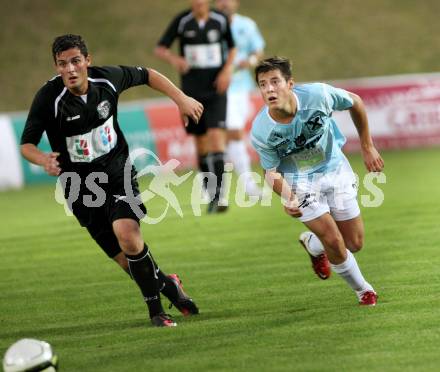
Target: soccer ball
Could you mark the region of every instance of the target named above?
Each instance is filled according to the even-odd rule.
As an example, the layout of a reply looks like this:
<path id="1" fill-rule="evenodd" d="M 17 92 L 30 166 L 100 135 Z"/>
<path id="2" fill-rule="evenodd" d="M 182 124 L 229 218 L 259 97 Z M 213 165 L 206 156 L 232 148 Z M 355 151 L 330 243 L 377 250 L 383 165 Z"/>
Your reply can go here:
<path id="1" fill-rule="evenodd" d="M 33 339 L 29 339 L 25 338 L 18 341 L 11 345 L 5 354 L 3 361 L 3 368 L 5 372 L 23 372 L 27 371 L 56 372 L 58 367 L 58 358 L 54 353 L 50 344 L 44 341 Z"/>

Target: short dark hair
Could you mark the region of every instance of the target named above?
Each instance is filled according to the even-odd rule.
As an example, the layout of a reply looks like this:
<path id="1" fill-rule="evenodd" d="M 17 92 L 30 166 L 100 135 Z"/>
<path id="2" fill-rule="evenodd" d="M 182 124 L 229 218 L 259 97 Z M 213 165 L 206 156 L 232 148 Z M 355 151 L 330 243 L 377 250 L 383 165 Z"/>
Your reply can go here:
<path id="1" fill-rule="evenodd" d="M 56 62 L 56 58 L 58 54 L 62 52 L 75 47 L 79 49 L 81 53 L 84 57 L 88 57 L 88 52 L 87 47 L 83 38 L 79 35 L 70 34 L 67 34 L 56 37 L 52 45 L 52 53 L 54 61 Z"/>
<path id="2" fill-rule="evenodd" d="M 282 57 L 275 56 L 261 60 L 255 68 L 255 79 L 258 85 L 258 78 L 259 74 L 264 73 L 275 70 L 279 70 L 283 76 L 287 81 L 292 78 L 292 72 L 291 63 L 289 59 Z"/>

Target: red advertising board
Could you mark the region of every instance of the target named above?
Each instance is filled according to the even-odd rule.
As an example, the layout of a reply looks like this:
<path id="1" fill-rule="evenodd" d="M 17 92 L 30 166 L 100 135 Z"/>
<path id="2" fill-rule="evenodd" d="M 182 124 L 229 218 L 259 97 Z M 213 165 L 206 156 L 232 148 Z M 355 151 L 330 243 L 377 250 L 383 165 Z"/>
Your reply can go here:
<path id="1" fill-rule="evenodd" d="M 366 106 L 369 119 L 370 131 L 376 145 L 379 149 L 399 149 L 440 145 L 440 74 L 422 74 L 420 75 L 408 75 L 379 78 L 369 78 L 353 80 L 329 82 L 333 85 L 346 89 L 361 96 Z M 192 138 L 186 135 L 176 106 L 170 101 L 157 101 L 146 106 L 145 111 L 148 117 L 158 151 L 158 156 L 164 161 L 174 158 L 181 162 L 181 168 L 194 167 L 196 163 L 195 149 Z M 334 116 L 341 130 L 347 138 L 346 151 L 359 151 L 359 143 L 356 129 L 352 122 L 348 112 L 335 112 Z M 252 96 L 253 112 L 246 125 L 247 133 L 250 129 L 252 120 L 261 108 L 263 104 L 260 94 L 256 91 Z M 258 157 L 248 143 L 248 147 L 253 161 L 257 161 Z"/>
<path id="2" fill-rule="evenodd" d="M 194 144 L 192 138 L 186 134 L 176 105 L 170 101 L 165 101 L 157 104 L 146 106 L 145 111 L 148 118 L 153 138 L 155 142 L 158 155 L 162 162 L 166 162 L 170 159 L 175 159 L 179 160 L 181 168 L 188 168 L 193 167 L 197 164 Z"/>
<path id="3" fill-rule="evenodd" d="M 371 134 L 377 147 L 383 149 L 394 149 L 440 145 L 440 74 L 427 74 L 385 78 L 362 79 L 355 81 L 334 83 L 338 86 L 353 92 L 362 97 L 367 109 Z M 344 113 L 336 113 L 335 116 L 342 131 L 347 137 L 346 151 L 355 151 L 360 147 L 356 131 L 348 115 Z"/>

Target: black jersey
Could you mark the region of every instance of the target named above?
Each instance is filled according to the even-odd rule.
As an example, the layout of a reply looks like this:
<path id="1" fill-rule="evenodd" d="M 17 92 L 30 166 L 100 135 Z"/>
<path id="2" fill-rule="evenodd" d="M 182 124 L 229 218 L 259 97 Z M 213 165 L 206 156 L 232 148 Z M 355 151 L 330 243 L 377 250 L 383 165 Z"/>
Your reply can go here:
<path id="1" fill-rule="evenodd" d="M 224 14 L 214 10 L 210 11 L 208 20 L 202 24 L 197 21 L 193 15 L 191 10 L 186 10 L 177 16 L 170 24 L 162 37 L 158 43 L 159 46 L 170 47 L 175 39 L 179 38 L 180 55 L 184 57 L 190 66 L 189 72 L 181 76 L 182 84 L 182 90 L 187 94 L 196 98 L 203 99 L 216 94 L 216 89 L 213 84 L 219 72 L 225 63 L 228 55 L 228 50 L 235 47 L 228 19 Z"/>
<path id="2" fill-rule="evenodd" d="M 97 171 L 107 172 L 108 176 L 121 174 L 128 155 L 128 146 L 117 120 L 117 107 L 119 95 L 124 90 L 137 85 L 148 84 L 148 70 L 141 67 L 108 66 L 104 67 L 88 67 L 88 94 L 82 97 L 74 95 L 65 87 L 60 76 L 56 76 L 45 84 L 37 93 L 32 104 L 21 139 L 21 144 L 30 143 L 37 145 L 45 131 L 52 150 L 60 153 L 59 160 L 62 171 L 73 171 L 81 174 Z"/>

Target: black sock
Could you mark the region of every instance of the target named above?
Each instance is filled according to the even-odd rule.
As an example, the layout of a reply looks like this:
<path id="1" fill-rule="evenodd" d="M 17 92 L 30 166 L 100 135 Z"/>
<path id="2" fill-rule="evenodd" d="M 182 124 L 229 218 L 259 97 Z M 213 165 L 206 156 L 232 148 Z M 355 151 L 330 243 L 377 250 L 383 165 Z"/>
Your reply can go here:
<path id="1" fill-rule="evenodd" d="M 131 275 L 139 287 L 149 310 L 150 318 L 164 311 L 161 304 L 159 288 L 159 282 L 156 275 L 154 262 L 151 257 L 147 245 L 144 245 L 142 252 L 137 255 L 126 255 Z"/>
<path id="2" fill-rule="evenodd" d="M 159 267 L 150 252 L 150 256 L 153 262 L 156 269 L 156 273 L 158 278 L 159 284 L 159 288 L 160 292 L 164 294 L 168 299 L 173 300 L 177 299 L 178 295 L 177 289 L 175 284 L 174 283 Z"/>
<path id="3" fill-rule="evenodd" d="M 162 271 L 158 266 L 156 262 L 152 256 L 150 251 L 150 256 L 156 268 L 156 273 L 158 278 L 159 284 L 159 291 L 163 294 L 170 300 L 172 301 L 178 298 L 178 292 L 175 284 L 173 280 L 172 280 L 164 273 Z M 123 270 L 128 274 L 131 279 L 133 279 L 129 268 Z"/>
<path id="4" fill-rule="evenodd" d="M 160 290 L 168 299 L 172 301 L 178 298 L 178 294 L 176 286 L 172 280 L 160 270 L 156 272 L 160 283 Z"/>
<path id="5" fill-rule="evenodd" d="M 208 155 L 210 159 L 209 160 L 211 163 L 213 167 L 213 172 L 215 175 L 217 179 L 216 189 L 215 194 L 215 199 L 217 199 L 218 200 L 221 196 L 221 191 L 222 179 L 224 171 L 224 153 L 222 152 L 214 152 L 216 153 L 211 153 Z"/>
<path id="6" fill-rule="evenodd" d="M 210 171 L 207 160 L 208 156 L 206 154 L 204 155 L 199 155 L 198 160 L 198 165 L 200 172 L 204 173 L 208 173 Z M 204 189 L 207 190 L 207 186 L 208 180 L 205 176 L 202 180 Z"/>

